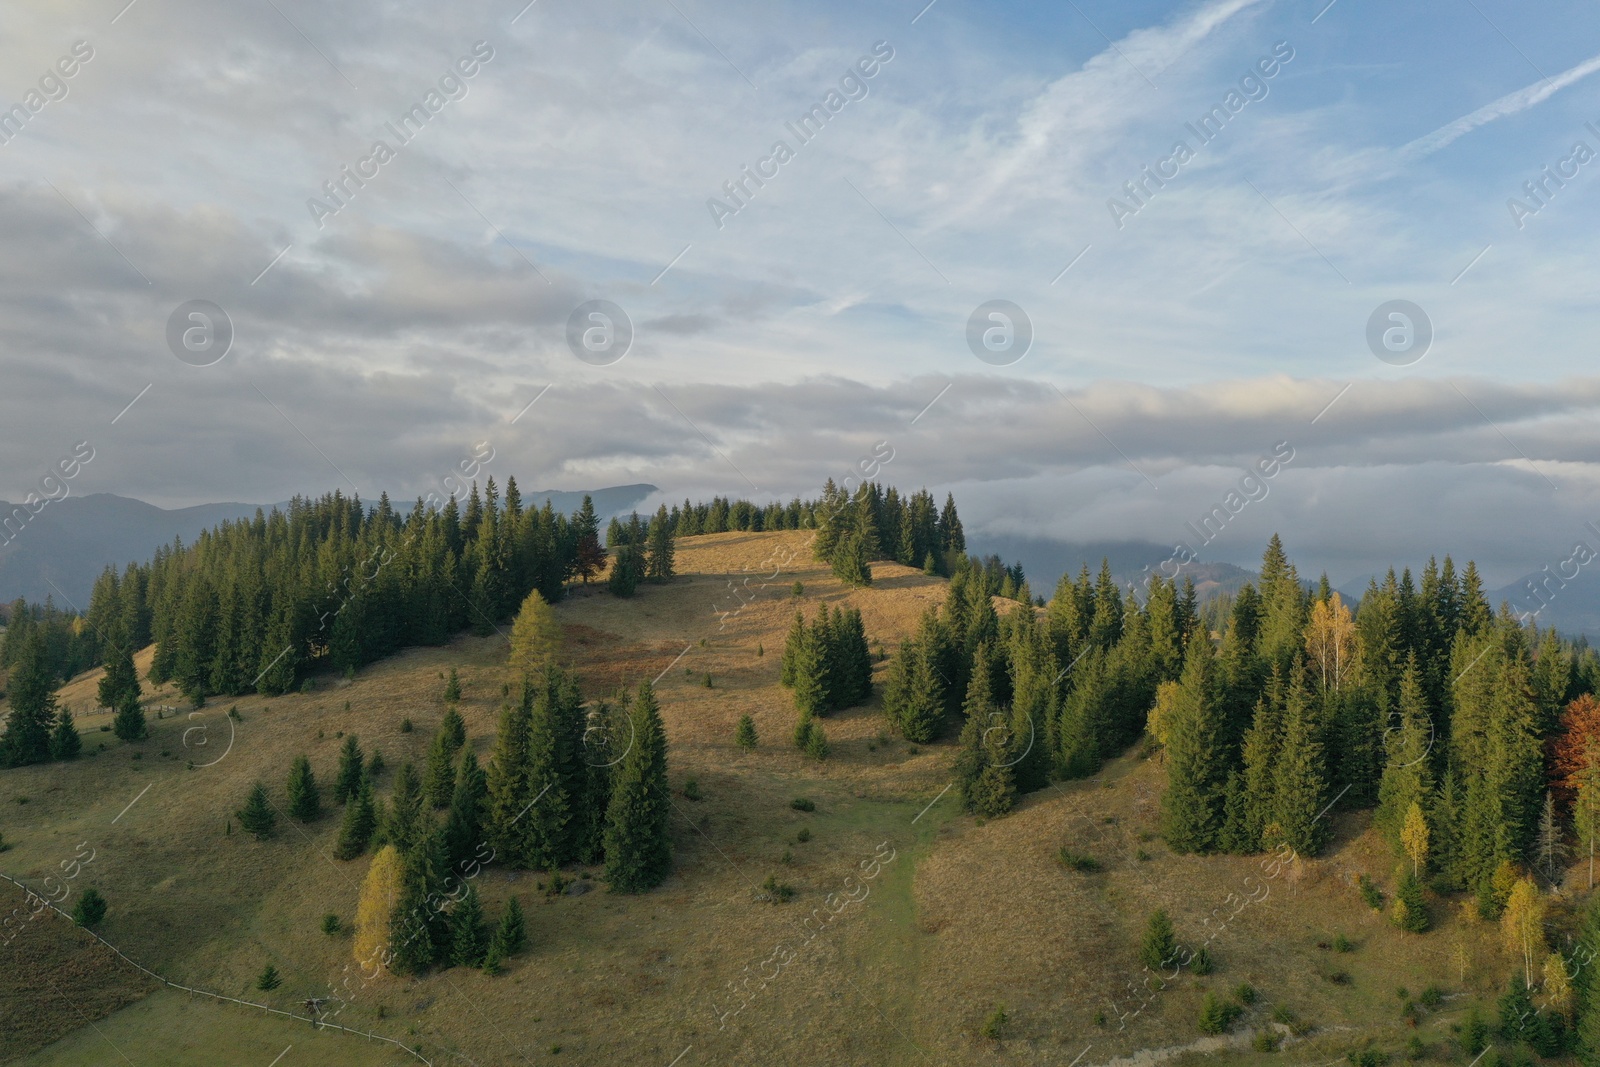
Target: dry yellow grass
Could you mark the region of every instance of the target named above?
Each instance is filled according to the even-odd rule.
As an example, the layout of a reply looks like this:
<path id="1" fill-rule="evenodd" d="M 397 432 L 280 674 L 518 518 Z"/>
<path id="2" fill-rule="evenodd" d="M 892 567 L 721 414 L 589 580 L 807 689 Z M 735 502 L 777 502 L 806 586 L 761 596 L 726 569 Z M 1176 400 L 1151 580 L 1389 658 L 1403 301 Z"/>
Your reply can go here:
<path id="1" fill-rule="evenodd" d="M 891 652 L 927 606 L 941 602 L 945 583 L 908 568 L 880 563 L 870 590 L 847 590 L 809 556 L 806 533 L 708 535 L 679 542 L 677 581 L 621 602 L 592 585 L 557 605 L 567 656 L 592 700 L 657 676 L 675 790 L 693 775 L 705 799 L 674 798 L 675 869 L 662 887 L 644 896 L 543 897 L 536 875 L 490 868 L 479 881 L 491 921 L 514 893 L 527 909 L 531 945 L 497 978 L 455 969 L 419 979 L 382 978 L 345 985 L 339 1022 L 419 1045 L 433 1062 L 615 1064 L 722 1063 L 1066 1063 L 1092 1043 L 1085 1067 L 1127 1052 L 1193 1041 L 1201 982 L 1220 992 L 1246 980 L 1314 1023 L 1363 1028 L 1398 1024 L 1394 985 L 1445 984 L 1453 930 L 1418 938 L 1393 930 L 1365 909 L 1346 878 L 1355 869 L 1386 875 L 1391 865 L 1368 835 L 1342 825 L 1339 846 L 1297 881 L 1273 879 L 1267 900 L 1244 909 L 1213 942 L 1220 969 L 1205 981 L 1184 976 L 1119 1031 L 1111 997 L 1127 1012 L 1138 939 L 1150 908 L 1168 907 L 1183 937 L 1196 940 L 1261 873 L 1258 859 L 1174 857 L 1152 839 L 1160 768 L 1132 757 L 1113 764 L 1098 782 L 1069 784 L 1028 798 L 1014 816 L 978 825 L 945 794 L 952 746 L 884 742 L 880 701 L 824 720 L 834 755 L 819 765 L 793 749 L 791 696 L 777 682 L 784 638 L 796 607 L 859 606 L 871 641 Z M 224 993 L 295 1006 L 346 981 L 351 941 L 319 932 L 328 911 L 350 922 L 368 860 L 332 860 L 337 814 L 305 827 L 282 820 L 275 838 L 259 843 L 224 828 L 255 780 L 265 781 L 281 809 L 290 760 L 306 752 L 324 786 L 332 779 L 342 730 L 382 749 L 391 769 L 406 757 L 420 763 L 442 713 L 443 673 L 459 668 L 470 744 L 486 759 L 506 678 L 504 638 L 492 636 L 410 651 L 364 670 L 350 683 L 320 677 L 312 693 L 238 699 L 231 751 L 211 767 L 230 735 L 226 701 L 151 719 L 152 738 L 129 746 L 98 730 L 110 717 L 90 712 L 95 673 L 64 687 L 93 758 L 0 774 L 0 828 L 17 847 L 0 857 L 0 870 L 32 881 L 85 838 L 99 849 L 89 880 L 112 902 L 103 933 L 132 957 L 172 978 Z M 1098 875 L 1067 872 L 1053 858 L 1061 844 L 1097 856 L 1108 868 Z M 180 1015 L 138 1007 L 121 1010 L 107 1024 L 176 1027 Z M 1003 1046 L 972 1036 L 997 1002 L 1014 1017 Z M 1469 930 L 1484 974 L 1504 972 L 1491 933 Z M 798 890 L 785 906 L 755 899 L 769 873 Z M 753 752 L 733 746 L 734 723 L 750 713 L 762 740 Z M 738 614 L 731 587 L 749 573 L 770 575 Z M 285 976 L 280 990 L 255 994 L 251 981 L 269 961 Z M 1338 957 L 1315 944 L 1342 929 L 1361 947 Z M 860 866 L 881 848 L 895 856 L 869 881 Z M 1355 977 L 1348 987 L 1318 977 L 1341 966 Z M 796 795 L 816 800 L 815 815 L 790 809 Z"/>

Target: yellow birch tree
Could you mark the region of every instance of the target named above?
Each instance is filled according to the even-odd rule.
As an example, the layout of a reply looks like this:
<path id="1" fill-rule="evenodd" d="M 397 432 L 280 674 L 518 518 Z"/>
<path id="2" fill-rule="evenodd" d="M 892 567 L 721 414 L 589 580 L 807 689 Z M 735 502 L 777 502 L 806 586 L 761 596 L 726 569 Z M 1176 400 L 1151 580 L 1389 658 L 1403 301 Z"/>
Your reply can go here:
<path id="1" fill-rule="evenodd" d="M 1525 982 L 1531 987 L 1533 983 L 1532 971 L 1535 958 L 1541 958 L 1547 950 L 1543 925 L 1546 912 L 1546 903 L 1539 890 L 1531 878 L 1523 877 L 1512 887 L 1501 922 L 1503 941 L 1507 951 L 1522 954 L 1525 970 Z"/>

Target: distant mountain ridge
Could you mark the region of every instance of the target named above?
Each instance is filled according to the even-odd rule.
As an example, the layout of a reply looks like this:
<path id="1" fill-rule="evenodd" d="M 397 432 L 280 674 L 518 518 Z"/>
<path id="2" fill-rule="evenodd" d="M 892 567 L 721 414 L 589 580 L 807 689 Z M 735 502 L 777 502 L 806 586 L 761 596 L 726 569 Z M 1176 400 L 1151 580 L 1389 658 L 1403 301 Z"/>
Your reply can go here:
<path id="1" fill-rule="evenodd" d="M 998 555 L 1006 564 L 1021 562 L 1033 595 L 1050 598 L 1062 574 L 1076 575 L 1082 566 L 1087 565 L 1092 576 L 1098 574 L 1102 559 L 1109 561 L 1114 579 L 1125 589 L 1131 584 L 1142 590 L 1149 576 L 1171 572 L 1173 567 L 1161 570 L 1162 563 L 1172 557 L 1172 546 L 1140 541 L 1109 541 L 1069 542 L 1012 535 L 993 535 L 977 532 L 968 535 L 968 554 Z M 1257 578 L 1256 572 L 1225 562 L 1198 561 L 1185 565 L 1177 572 L 1179 581 L 1186 577 L 1193 580 L 1201 602 L 1217 595 L 1236 593 L 1242 585 Z"/>
<path id="2" fill-rule="evenodd" d="M 181 537 L 186 544 L 219 523 L 253 517 L 258 508 L 269 512 L 273 506 L 234 502 L 207 504 L 171 510 L 106 492 L 51 501 L 23 524 L 5 530 L 10 540 L 0 544 L 0 603 L 8 603 L 19 596 L 36 603 L 52 597 L 59 607 L 86 610 L 94 581 L 107 565 L 123 568 L 129 562 L 146 562 L 159 547 Z M 640 483 L 585 491 L 542 490 L 523 493 L 524 507 L 542 507 L 547 499 L 556 511 L 570 514 L 579 508 L 585 494 L 591 497 L 602 524 L 613 515 L 627 512 L 659 489 L 652 484 Z M 0 520 L 12 513 L 23 506 L 0 502 Z"/>

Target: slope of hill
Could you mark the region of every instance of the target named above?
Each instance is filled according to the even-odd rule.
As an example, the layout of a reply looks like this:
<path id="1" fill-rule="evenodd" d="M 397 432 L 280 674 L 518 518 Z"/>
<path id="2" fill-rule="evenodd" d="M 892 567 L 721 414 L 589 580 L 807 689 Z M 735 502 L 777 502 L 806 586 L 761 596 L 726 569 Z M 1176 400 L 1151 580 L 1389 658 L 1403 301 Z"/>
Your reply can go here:
<path id="1" fill-rule="evenodd" d="M 101 933 L 131 957 L 174 981 L 291 1011 L 316 996 L 339 1023 L 399 1040 L 432 1063 L 705 1064 L 1104 1064 L 1139 1053 L 1143 1065 L 1194 1048 L 1201 1000 L 1248 983 L 1260 992 L 1231 1039 L 1243 1043 L 1281 1007 L 1309 1027 L 1292 1062 L 1325 1062 L 1370 1039 L 1395 1050 L 1414 1032 L 1442 1048 L 1470 998 L 1447 1002 L 1412 1031 L 1399 1014 L 1396 986 L 1493 996 L 1509 967 L 1493 925 L 1466 925 L 1449 909 L 1435 909 L 1442 931 L 1419 937 L 1398 931 L 1362 903 L 1353 881 L 1362 872 L 1392 891 L 1392 858 L 1359 814 L 1339 818 L 1335 844 L 1323 858 L 1266 870 L 1263 857 L 1175 856 L 1155 836 L 1164 768 L 1132 752 L 1093 779 L 1060 784 L 1026 797 L 1012 816 L 986 822 L 965 816 L 948 788 L 954 740 L 918 747 L 887 736 L 879 700 L 823 719 L 833 754 L 819 764 L 794 749 L 792 695 L 777 682 L 785 633 L 797 607 L 858 606 L 871 642 L 891 652 L 947 586 L 910 568 L 878 563 L 870 589 L 847 589 L 810 557 L 807 532 L 707 534 L 678 543 L 679 579 L 624 601 L 582 586 L 556 608 L 568 658 L 591 700 L 654 677 L 669 742 L 674 867 L 665 884 L 644 895 L 547 895 L 548 875 L 489 866 L 476 880 L 491 920 L 514 894 L 528 912 L 529 944 L 497 978 L 459 967 L 418 978 L 362 977 L 347 933 L 322 933 L 325 913 L 349 926 L 369 859 L 334 860 L 337 812 L 305 826 L 285 819 L 284 780 L 293 758 L 306 752 L 326 789 L 344 733 L 385 754 L 384 796 L 402 759 L 422 762 L 441 715 L 445 673 L 460 671 L 470 747 L 487 759 L 508 674 L 504 636 L 461 637 L 446 647 L 410 650 L 344 679 L 319 677 L 309 692 L 260 698 L 190 710 L 167 688 L 151 697 L 150 739 L 118 743 L 94 705 L 95 671 L 62 688 L 92 753 L 75 762 L 0 772 L 6 842 L 0 869 L 33 885 L 52 872 L 65 846 L 88 839 L 98 849 L 94 884 L 112 904 Z M 196 1012 L 162 992 L 96 1024 L 143 1049 L 225 1030 L 228 1016 Z M 1165 907 L 1186 944 L 1210 937 L 1217 972 L 1148 986 L 1136 960 L 1145 917 Z M 265 782 L 281 814 L 277 834 L 263 843 L 244 836 L 233 816 L 255 781 Z M 56 1043 L 29 1063 L 98 1063 L 87 1031 Z M 733 745 L 734 724 L 751 714 L 761 739 L 754 751 Z M 794 900 L 774 905 L 761 888 L 769 877 L 794 887 Z M 280 989 L 257 992 L 253 980 L 269 962 L 284 976 Z M 260 1009 L 227 1004 L 241 1031 L 261 1025 Z M 1008 1013 L 1000 1041 L 980 1034 L 998 1004 Z M 1094 857 L 1098 871 L 1069 870 L 1058 850 Z M 727 575 L 757 574 L 742 608 Z M 565 876 L 598 888 L 599 869 L 570 868 Z M 1458 973 L 1446 948 L 1460 942 L 1472 966 Z M 337 1034 L 318 1033 L 323 1055 L 338 1056 Z M 1348 936 L 1354 951 L 1333 955 L 1335 934 Z M 345 1037 L 362 1056 L 382 1049 Z M 416 1062 L 392 1048 L 388 1063 Z"/>
<path id="2" fill-rule="evenodd" d="M 71 604 L 87 610 L 92 584 L 104 568 L 148 560 L 157 548 L 180 537 L 189 544 L 203 531 L 223 522 L 253 516 L 258 504 L 220 503 L 168 510 L 134 499 L 102 493 L 53 501 L 24 522 L 15 518 L 0 539 L 0 604 L 20 597 L 39 603 L 52 596 L 63 609 Z M 612 515 L 629 511 L 658 489 L 643 483 L 585 491 L 543 490 L 524 494 L 525 506 L 539 507 L 548 499 L 557 512 L 576 512 L 587 492 L 603 522 Z M 0 502 L 0 519 L 14 515 L 15 505 Z"/>

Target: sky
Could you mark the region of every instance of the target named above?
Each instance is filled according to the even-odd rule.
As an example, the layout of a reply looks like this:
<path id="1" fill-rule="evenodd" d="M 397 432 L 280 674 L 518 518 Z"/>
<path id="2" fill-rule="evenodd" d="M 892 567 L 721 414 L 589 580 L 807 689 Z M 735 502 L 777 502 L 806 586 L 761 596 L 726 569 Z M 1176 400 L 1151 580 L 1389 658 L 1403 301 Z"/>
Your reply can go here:
<path id="1" fill-rule="evenodd" d="M 668 498 L 813 496 L 876 458 L 882 480 L 956 494 L 969 534 L 1190 543 L 1200 558 L 1249 564 L 1276 529 L 1294 558 L 1340 582 L 1436 553 L 1476 559 L 1494 584 L 1566 559 L 1600 509 L 1593 235 L 1600 220 L 1600 10 L 1579 2 L 1268 0 L 735 4 L 704 0 L 420 4 L 73 0 L 9 4 L 0 58 L 0 213 L 0 497 L 17 501 L 77 452 L 67 492 L 119 492 L 167 507 L 343 490 L 406 500 L 441 488 L 464 461 L 533 491 L 650 481 Z M 1203 546 L 1187 526 L 1220 506 L 1227 519 Z"/>

